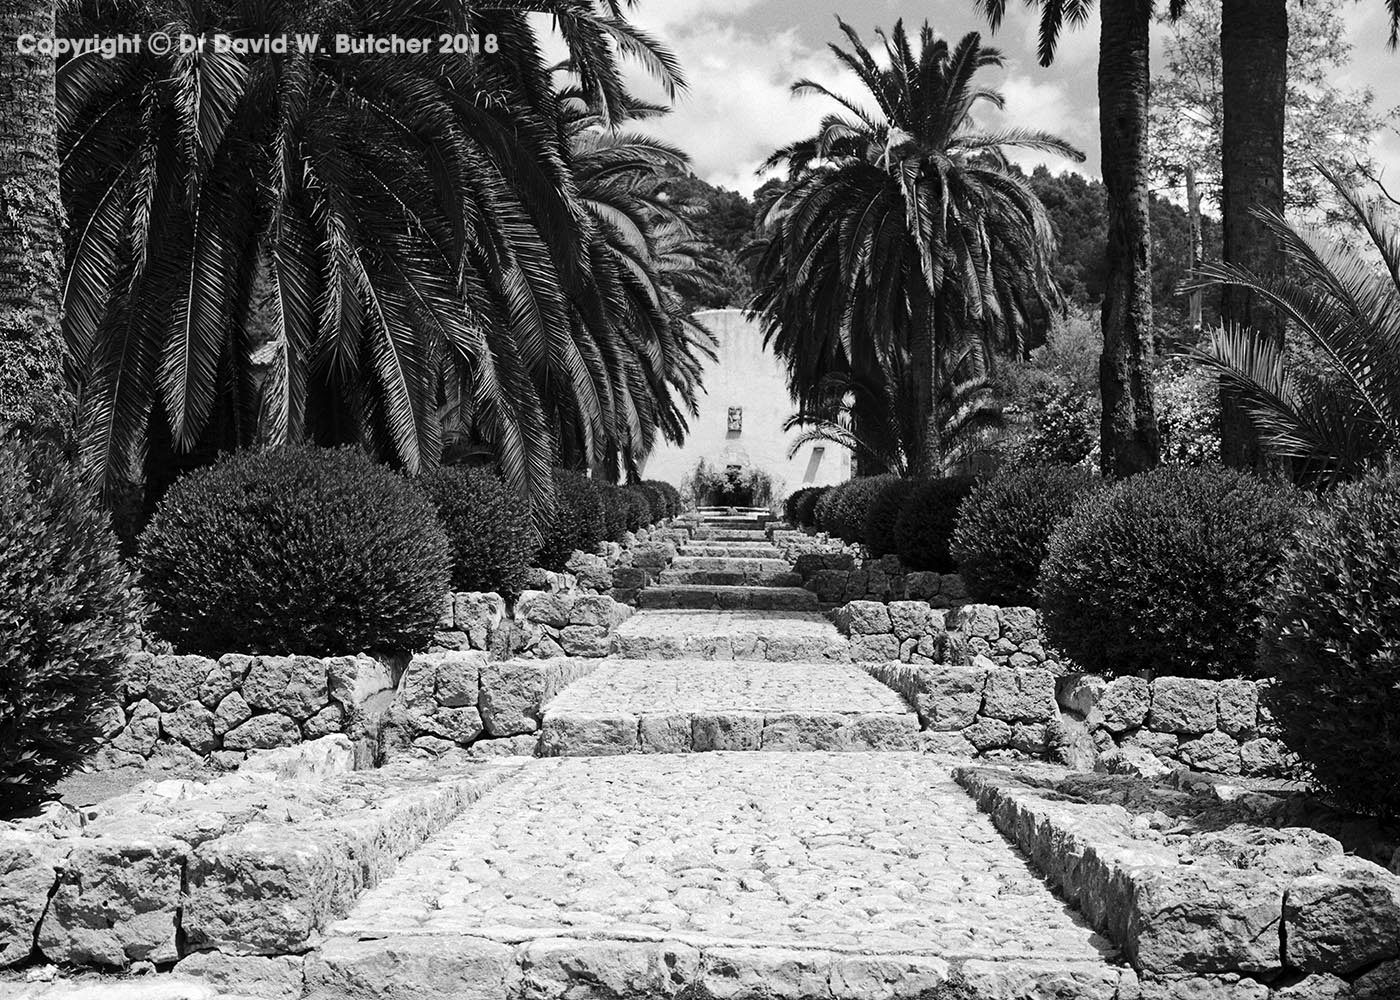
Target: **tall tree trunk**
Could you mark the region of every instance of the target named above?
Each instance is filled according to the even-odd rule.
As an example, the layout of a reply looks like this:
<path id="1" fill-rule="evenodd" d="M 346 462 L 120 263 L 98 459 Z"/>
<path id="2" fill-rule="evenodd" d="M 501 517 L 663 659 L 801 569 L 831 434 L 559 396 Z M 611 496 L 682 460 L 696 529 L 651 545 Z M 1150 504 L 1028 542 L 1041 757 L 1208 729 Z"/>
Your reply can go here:
<path id="1" fill-rule="evenodd" d="M 65 430 L 72 413 L 64 377 L 64 349 L 60 324 L 63 253 L 56 136 L 54 61 L 49 56 L 19 54 L 17 40 L 20 36 L 53 37 L 54 9 L 52 0 L 0 0 L 0 424 L 48 432 Z"/>
<path id="2" fill-rule="evenodd" d="M 1193 275 L 1199 270 L 1203 257 L 1203 244 L 1201 214 L 1201 197 L 1196 182 L 1194 166 L 1187 165 L 1186 170 L 1186 186 L 1188 209 L 1191 268 Z M 1189 294 L 1189 323 L 1194 343 L 1199 341 L 1203 327 L 1203 292 L 1197 288 Z"/>
<path id="3" fill-rule="evenodd" d="M 910 344 L 911 360 L 911 373 L 915 394 L 915 408 L 922 433 L 917 443 L 917 453 L 910 456 L 912 473 L 917 476 L 933 476 L 938 468 L 937 429 L 936 416 L 937 344 L 938 338 L 936 308 L 936 298 L 930 294 L 921 274 L 913 279 L 911 301 L 911 318 L 915 324 L 914 335 Z"/>
<path id="4" fill-rule="evenodd" d="M 1152 335 L 1151 254 L 1146 143 L 1149 101 L 1149 32 L 1152 6 L 1143 0 L 1102 0 L 1098 77 L 1102 164 L 1108 207 L 1106 290 L 1102 307 L 1103 347 L 1100 366 L 1102 405 L 1102 470 L 1105 476 L 1122 477 L 1150 469 L 1159 462 L 1159 443 L 1151 386 Z"/>
<path id="5" fill-rule="evenodd" d="M 1288 26 L 1286 0 L 1224 0 L 1222 9 L 1221 50 L 1223 118 L 1222 149 L 1222 196 L 1223 260 L 1265 275 L 1283 271 L 1283 257 L 1277 241 L 1254 212 L 1257 208 L 1283 213 L 1283 151 L 1287 74 Z M 1251 422 L 1227 392 L 1222 392 L 1222 460 L 1233 467 L 1262 469 L 1268 464 Z M 1250 290 L 1227 286 L 1222 291 L 1222 318 L 1228 323 L 1250 328 L 1259 336 L 1282 346 L 1285 332 L 1279 315 Z"/>

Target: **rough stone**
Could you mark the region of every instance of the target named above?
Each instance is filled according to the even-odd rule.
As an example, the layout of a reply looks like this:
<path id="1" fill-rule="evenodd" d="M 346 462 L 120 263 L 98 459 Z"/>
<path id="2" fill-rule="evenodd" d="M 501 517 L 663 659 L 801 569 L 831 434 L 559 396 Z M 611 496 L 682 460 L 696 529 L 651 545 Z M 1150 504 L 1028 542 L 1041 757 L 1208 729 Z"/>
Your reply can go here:
<path id="1" fill-rule="evenodd" d="M 633 714 L 552 716 L 544 725 L 541 752 L 543 756 L 603 756 L 637 752 L 639 745 L 639 719 Z"/>
<path id="2" fill-rule="evenodd" d="M 206 677 L 216 665 L 214 661 L 201 656 L 167 655 L 154 656 L 146 688 L 146 698 L 165 711 L 172 711 L 187 701 L 197 700 Z"/>
<path id="3" fill-rule="evenodd" d="M 611 637 L 607 627 L 600 625 L 572 625 L 561 629 L 559 643 L 564 653 L 569 656 L 588 657 L 603 657 L 608 655 L 611 650 Z"/>
<path id="4" fill-rule="evenodd" d="M 989 672 L 984 697 L 983 714 L 1006 721 L 1049 721 L 1057 716 L 1058 710 L 1055 698 L 1055 677 L 1043 670 L 1016 670 L 999 668 Z"/>
<path id="5" fill-rule="evenodd" d="M 1047 723 L 1018 723 L 1013 726 L 1009 743 L 1012 749 L 1028 755 L 1043 756 L 1047 748 Z"/>
<path id="6" fill-rule="evenodd" d="M 498 737 L 533 733 L 539 729 L 541 705 L 546 693 L 546 668 L 541 662 L 515 661 L 490 662 L 482 668 L 481 677 L 480 708 L 486 730 L 493 736 Z"/>
<path id="7" fill-rule="evenodd" d="M 558 628 L 562 628 L 570 624 L 570 617 L 575 599 L 574 595 L 562 593 L 550 593 L 538 591 L 525 591 L 518 600 L 515 609 L 516 618 L 525 620 Z"/>
<path id="8" fill-rule="evenodd" d="M 480 713 L 475 706 L 458 708 L 439 708 L 430 715 L 423 717 L 421 725 L 424 732 L 464 746 L 477 739 L 484 732 Z"/>
<path id="9" fill-rule="evenodd" d="M 900 645 L 896 635 L 888 633 L 868 634 L 852 633 L 849 642 L 850 655 L 854 662 L 892 662 L 900 660 Z"/>
<path id="10" fill-rule="evenodd" d="M 1151 780 L 1170 774 L 1173 769 L 1149 751 L 1140 747 L 1126 746 L 1112 748 L 1100 754 L 1095 769 L 1109 773 L 1131 775 Z"/>
<path id="11" fill-rule="evenodd" d="M 1180 760 L 1199 771 L 1228 775 L 1239 775 L 1242 769 L 1240 748 L 1234 739 L 1222 732 L 1215 731 L 1197 739 L 1181 743 L 1178 749 Z"/>
<path id="12" fill-rule="evenodd" d="M 127 708 L 127 727 L 112 741 L 112 746 L 117 750 L 148 757 L 153 752 L 160 733 L 160 710 L 153 701 L 143 700 Z"/>
<path id="13" fill-rule="evenodd" d="M 1289 964 L 1303 970 L 1348 974 L 1375 963 L 1400 958 L 1400 878 L 1365 860 L 1348 856 L 1334 856 L 1319 862 L 1317 874 L 1300 876 L 1288 884 L 1283 910 L 1285 951 Z"/>
<path id="14" fill-rule="evenodd" d="M 301 733 L 296 721 L 284 715 L 273 713 L 254 717 L 241 725 L 226 732 L 224 736 L 224 748 L 232 750 L 268 749 L 292 745 L 301 739 Z"/>
<path id="15" fill-rule="evenodd" d="M 347 710 L 355 710 L 381 692 L 394 689 L 394 682 L 391 670 L 387 665 L 369 656 L 361 655 L 332 658 L 328 662 L 328 695 Z"/>
<path id="16" fill-rule="evenodd" d="M 343 709 L 337 704 L 331 704 L 314 715 L 302 725 L 304 739 L 315 740 L 328 735 L 341 732 L 345 722 Z"/>
<path id="17" fill-rule="evenodd" d="M 204 951 L 191 954 L 181 959 L 173 969 L 174 977 L 208 984 L 228 994 L 268 1000 L 302 1000 L 304 984 L 303 956 L 246 956 L 230 955 L 217 951 Z"/>
<path id="18" fill-rule="evenodd" d="M 530 941 L 521 953 L 522 985 L 521 1000 L 573 1000 L 585 997 L 638 997 L 661 998 L 674 996 L 698 981 L 701 963 L 700 951 L 693 947 L 675 942 L 584 941 L 564 939 Z"/>
<path id="19" fill-rule="evenodd" d="M 1269 875 L 1253 871 L 1177 867 L 1153 874 L 1140 874 L 1134 878 L 1125 947 L 1136 968 L 1156 973 L 1196 972 L 1201 973 L 1231 972 L 1276 973 L 1281 967 L 1279 938 L 1282 909 L 1283 887 Z"/>
<path id="20" fill-rule="evenodd" d="M 944 631 L 945 621 L 945 612 L 937 612 L 924 601 L 894 601 L 889 604 L 888 610 L 893 632 L 900 640 L 918 639 Z"/>
<path id="21" fill-rule="evenodd" d="M 60 868 L 58 884 L 38 932 L 38 946 L 48 960 L 66 964 L 123 967 L 134 961 L 171 962 L 177 957 L 176 933 L 187 844 L 169 838 L 154 836 L 139 839 L 98 837 L 76 839 Z"/>
<path id="22" fill-rule="evenodd" d="M 49 835 L 8 830 L 0 824 L 0 969 L 28 959 L 32 949 L 35 931 L 48 903 L 49 895 L 55 886 L 56 874 L 66 851 Z"/>
<path id="23" fill-rule="evenodd" d="M 756 750 L 761 747 L 764 727 L 764 717 L 761 713 L 749 712 L 727 712 L 722 714 L 696 715 L 692 717 L 692 748 L 697 751 Z"/>
<path id="24" fill-rule="evenodd" d="M 1188 735 L 1197 735 L 1210 732 L 1216 728 L 1218 717 L 1215 682 L 1190 678 L 1164 677 L 1153 681 L 1151 685 L 1151 706 L 1147 725 L 1153 730 Z"/>
<path id="25" fill-rule="evenodd" d="M 1276 740 L 1265 738 L 1258 738 L 1244 742 L 1239 746 L 1243 773 L 1252 776 L 1279 776 L 1287 773 L 1289 766 L 1289 757 L 1285 748 Z"/>
<path id="26" fill-rule="evenodd" d="M 199 700 L 210 709 L 214 708 L 226 697 L 241 686 L 254 657 L 242 654 L 225 654 L 208 671 L 199 689 Z"/>
<path id="27" fill-rule="evenodd" d="M 184 703 L 173 711 L 163 713 L 160 722 L 161 731 L 168 739 L 175 740 L 187 746 L 197 754 L 204 755 L 215 749 L 215 716 L 198 700 L 191 700 Z"/>
<path id="28" fill-rule="evenodd" d="M 477 705 L 480 685 L 480 671 L 486 660 L 486 654 L 481 652 L 445 652 L 432 656 L 435 665 L 434 698 L 440 707 L 454 709 Z"/>
<path id="29" fill-rule="evenodd" d="M 214 731 L 216 735 L 222 737 L 229 731 L 241 725 L 252 717 L 252 712 L 246 701 L 240 693 L 236 691 L 231 693 L 221 700 L 216 709 L 214 723 Z"/>
<path id="30" fill-rule="evenodd" d="M 1258 704 L 1258 689 L 1254 682 L 1244 679 L 1228 679 L 1216 683 L 1218 710 L 1218 728 L 1229 735 L 1240 739 L 1253 735 L 1257 728 Z"/>
<path id="31" fill-rule="evenodd" d="M 307 996 L 313 1000 L 333 1000 L 337 998 L 403 997 L 415 1000 L 500 1000 L 517 995 L 520 973 L 511 946 L 481 939 L 457 937 L 447 949 L 441 936 L 417 937 L 399 934 L 386 939 L 361 941 L 334 937 L 307 958 L 305 973 Z"/>
<path id="32" fill-rule="evenodd" d="M 984 716 L 962 730 L 962 736 L 978 750 L 982 751 L 1009 746 L 1011 742 L 1013 733 L 1011 724 L 999 719 Z"/>
<path id="33" fill-rule="evenodd" d="M 1101 727 L 1115 733 L 1122 733 L 1141 727 L 1146 721 L 1151 701 L 1150 687 L 1147 681 L 1140 677 L 1117 677 L 1106 684 L 1095 708 L 1088 718 L 1091 727 Z"/>
<path id="34" fill-rule="evenodd" d="M 858 600 L 850 602 L 842 607 L 838 615 L 838 627 L 852 636 L 859 635 L 879 635 L 893 633 L 891 615 L 887 605 L 877 601 Z"/>
<path id="35" fill-rule="evenodd" d="M 1102 677 L 1094 674 L 1074 673 L 1056 679 L 1056 698 L 1060 706 L 1087 719 L 1099 703 L 1107 687 L 1107 681 Z"/>
<path id="36" fill-rule="evenodd" d="M 308 718 L 325 706 L 329 701 L 328 669 L 326 660 L 308 656 L 258 656 L 250 667 L 242 688 L 243 696 L 251 707 L 284 715 L 300 721 Z"/>

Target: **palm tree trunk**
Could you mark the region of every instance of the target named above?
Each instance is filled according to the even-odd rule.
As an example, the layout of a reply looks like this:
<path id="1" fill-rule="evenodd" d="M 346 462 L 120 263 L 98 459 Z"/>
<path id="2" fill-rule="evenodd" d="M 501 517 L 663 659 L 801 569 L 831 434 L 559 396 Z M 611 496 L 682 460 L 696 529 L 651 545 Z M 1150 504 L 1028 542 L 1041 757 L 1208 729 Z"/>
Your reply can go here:
<path id="1" fill-rule="evenodd" d="M 1222 99 L 1223 103 L 1222 168 L 1223 260 L 1262 275 L 1277 274 L 1283 271 L 1283 257 L 1278 243 L 1254 211 L 1261 208 L 1282 214 L 1284 173 L 1283 152 L 1287 73 L 1288 26 L 1286 0 L 1223 0 L 1221 30 Z M 1222 391 L 1222 460 L 1235 467 L 1263 469 L 1268 463 L 1250 421 L 1228 392 Z M 1226 285 L 1222 292 L 1222 315 L 1225 321 L 1252 329 L 1259 336 L 1282 346 L 1285 330 L 1278 314 L 1247 289 Z"/>
<path id="2" fill-rule="evenodd" d="M 53 0 L 0 0 L 0 424 L 41 431 L 66 430 L 71 412 L 64 377 L 64 353 L 61 326 L 62 220 L 57 161 L 54 64 L 51 57 L 19 54 L 16 40 L 20 36 L 52 37 L 54 24 Z"/>
<path id="3" fill-rule="evenodd" d="M 1196 182 L 1194 166 L 1187 165 L 1185 173 L 1188 210 L 1191 268 L 1193 275 L 1200 268 L 1203 258 L 1203 244 L 1201 214 L 1201 196 Z M 1189 294 L 1189 323 L 1194 343 L 1199 342 L 1203 328 L 1203 293 L 1198 287 Z"/>
<path id="4" fill-rule="evenodd" d="M 916 454 L 910 456 L 913 475 L 918 476 L 933 476 L 938 466 L 937 433 L 935 408 L 937 369 L 937 307 L 935 297 L 930 294 L 922 276 L 914 277 L 911 311 L 915 326 L 910 346 L 912 375 L 915 394 L 915 405 L 922 433 L 917 443 Z"/>
<path id="5" fill-rule="evenodd" d="M 1102 403 L 1102 469 L 1105 476 L 1123 477 L 1155 467 L 1159 459 L 1159 446 L 1150 379 L 1152 352 L 1151 256 L 1146 145 L 1149 98 L 1149 32 L 1152 8 L 1141 0 L 1102 0 L 1098 79 L 1103 176 L 1108 200 L 1107 279 L 1102 311 L 1103 345 L 1100 368 Z"/>

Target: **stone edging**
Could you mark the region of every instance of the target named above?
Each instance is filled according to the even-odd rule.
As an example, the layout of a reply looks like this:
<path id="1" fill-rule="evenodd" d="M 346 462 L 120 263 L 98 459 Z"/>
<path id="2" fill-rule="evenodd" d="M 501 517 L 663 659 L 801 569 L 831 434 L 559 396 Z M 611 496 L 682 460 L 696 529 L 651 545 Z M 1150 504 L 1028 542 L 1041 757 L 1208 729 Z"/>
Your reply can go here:
<path id="1" fill-rule="evenodd" d="M 1143 996 L 1267 1000 L 1390 1000 L 1400 986 L 1400 879 L 1371 862 L 1345 855 L 1334 839 L 1303 830 L 1238 831 L 1241 849 L 1229 860 L 1180 851 L 1146 834 L 1123 807 L 1085 803 L 1053 790 L 1053 778 L 986 767 L 956 767 L 954 777 L 1090 923 L 1119 947 L 1143 978 Z"/>

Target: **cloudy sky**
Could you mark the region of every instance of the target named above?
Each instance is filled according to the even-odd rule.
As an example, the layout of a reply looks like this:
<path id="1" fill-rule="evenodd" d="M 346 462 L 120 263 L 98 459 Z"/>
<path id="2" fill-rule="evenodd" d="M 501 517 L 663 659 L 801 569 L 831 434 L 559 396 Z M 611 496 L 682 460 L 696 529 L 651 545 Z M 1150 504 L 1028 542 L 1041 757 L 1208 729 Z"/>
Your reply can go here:
<path id="1" fill-rule="evenodd" d="M 790 83 L 807 75 L 846 93 L 859 94 L 827 50 L 826 43 L 840 39 L 835 17 L 842 16 L 873 43 L 873 28 L 891 26 L 898 17 L 915 26 L 927 18 L 941 35 L 956 38 L 973 29 L 990 35 L 971 0 L 696 0 L 642 0 L 632 14 L 635 21 L 669 44 L 679 55 L 691 86 L 671 116 L 647 127 L 690 151 L 698 174 L 713 183 L 750 193 L 761 181 L 754 170 L 775 147 L 809 133 L 830 104 L 818 98 L 790 98 Z M 991 42 L 1002 49 L 1008 61 L 1001 85 L 1009 114 L 1017 123 L 1058 132 L 1087 153 L 1088 161 L 1077 169 L 1098 175 L 1097 107 L 1095 93 L 1097 15 L 1083 28 L 1063 35 L 1055 65 L 1045 70 L 1035 62 L 1035 14 L 1011 0 L 1006 21 Z M 1388 25 L 1382 0 L 1345 0 L 1344 13 L 1353 45 L 1352 62 L 1342 83 L 1373 88 L 1380 106 L 1400 106 L 1400 54 L 1386 48 Z M 1379 160 L 1392 191 L 1400 187 L 1400 135 L 1391 132 L 1380 138 Z M 1049 158 L 1053 170 L 1070 166 L 1065 160 Z M 1039 160 L 1033 153 L 1022 161 L 1028 165 Z M 1168 29 L 1158 28 L 1159 42 Z"/>

